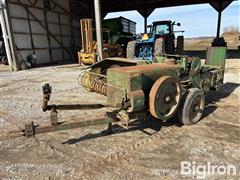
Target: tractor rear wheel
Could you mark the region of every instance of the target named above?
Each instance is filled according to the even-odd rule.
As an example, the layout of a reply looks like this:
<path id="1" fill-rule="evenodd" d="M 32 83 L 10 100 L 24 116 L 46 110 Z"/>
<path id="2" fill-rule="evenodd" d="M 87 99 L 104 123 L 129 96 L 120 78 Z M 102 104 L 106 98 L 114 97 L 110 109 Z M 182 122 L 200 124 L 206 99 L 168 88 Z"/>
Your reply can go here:
<path id="1" fill-rule="evenodd" d="M 136 41 L 130 41 L 129 43 L 128 41 L 127 50 L 127 58 L 132 59 L 136 58 L 135 57 L 136 45 Z"/>
<path id="2" fill-rule="evenodd" d="M 170 35 L 168 37 L 167 35 L 166 42 L 166 51 L 165 49 L 166 53 L 167 54 L 175 54 L 175 45 L 174 38 L 175 40 L 174 36 Z"/>
<path id="3" fill-rule="evenodd" d="M 157 39 L 156 40 L 154 46 L 154 57 L 161 55 L 161 54 L 165 54 L 166 53 L 165 50 L 165 43 L 163 38 L 159 38 Z"/>
<path id="4" fill-rule="evenodd" d="M 184 36 L 178 36 L 177 39 L 177 43 L 176 52 L 178 55 L 182 55 L 184 51 Z"/>
<path id="5" fill-rule="evenodd" d="M 183 98 L 181 104 L 177 113 L 178 118 L 181 123 L 185 125 L 191 125 L 197 123 L 201 118 L 204 110 L 205 104 L 205 99 L 204 92 L 201 90 L 197 88 L 190 88 L 186 93 Z"/>

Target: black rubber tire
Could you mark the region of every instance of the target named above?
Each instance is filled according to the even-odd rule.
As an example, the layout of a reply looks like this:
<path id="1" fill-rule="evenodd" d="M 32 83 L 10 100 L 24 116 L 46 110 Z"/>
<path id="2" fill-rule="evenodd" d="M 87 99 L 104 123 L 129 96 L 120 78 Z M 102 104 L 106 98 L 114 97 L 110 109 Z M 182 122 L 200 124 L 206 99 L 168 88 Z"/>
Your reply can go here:
<path id="1" fill-rule="evenodd" d="M 166 38 L 166 40 L 165 45 L 166 43 L 165 47 L 166 45 L 166 51 L 165 49 L 166 53 L 167 54 L 175 54 L 175 45 L 174 38 L 175 40 L 174 36 L 170 35 Z"/>
<path id="2" fill-rule="evenodd" d="M 136 58 L 135 57 L 136 47 L 136 41 L 130 41 L 129 43 L 128 41 L 127 50 L 127 58 L 132 59 Z"/>
<path id="3" fill-rule="evenodd" d="M 197 88 L 190 88 L 184 95 L 182 98 L 182 100 L 179 108 L 177 112 L 177 116 L 180 122 L 185 125 L 189 125 L 196 124 L 201 118 L 204 110 L 205 104 L 205 99 L 204 92 L 201 90 Z M 192 118 L 191 115 L 191 111 L 197 98 L 200 98 L 200 105 L 199 110 Z"/>
<path id="4" fill-rule="evenodd" d="M 182 55 L 184 52 L 184 36 L 178 36 L 177 39 L 177 43 L 176 52 L 178 55 Z"/>
<path id="5" fill-rule="evenodd" d="M 159 38 L 157 39 L 156 40 L 154 46 L 154 57 L 167 53 L 165 51 L 165 43 L 163 38 Z"/>

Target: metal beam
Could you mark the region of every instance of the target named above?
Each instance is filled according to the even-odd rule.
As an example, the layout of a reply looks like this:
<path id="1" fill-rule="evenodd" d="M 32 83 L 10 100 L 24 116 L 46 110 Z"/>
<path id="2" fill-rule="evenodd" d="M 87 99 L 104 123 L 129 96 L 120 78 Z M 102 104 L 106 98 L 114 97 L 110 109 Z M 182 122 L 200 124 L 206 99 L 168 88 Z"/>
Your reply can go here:
<path id="1" fill-rule="evenodd" d="M 222 16 L 222 11 L 219 11 L 218 14 L 218 19 L 217 28 L 217 32 L 216 37 L 219 38 L 220 36 L 221 20 Z M 220 1 L 220 3 L 221 3 L 221 2 Z"/>
<path id="2" fill-rule="evenodd" d="M 147 33 L 147 17 L 144 17 L 144 32 Z"/>
<path id="3" fill-rule="evenodd" d="M 18 2 L 11 1 L 13 0 L 8 0 L 7 2 L 11 4 L 17 5 L 21 4 L 22 5 L 26 6 L 24 7 L 32 8 L 40 10 L 43 10 L 44 8 L 36 6 L 34 6 L 34 7 L 28 4 L 24 3 L 21 2 L 21 0 L 19 4 L 19 0 Z M 56 13 L 60 13 L 60 14 L 68 16 L 69 14 L 68 13 L 60 12 L 53 10 L 50 11 Z"/>
<path id="4" fill-rule="evenodd" d="M 11 16 L 11 19 L 26 20 L 26 21 L 29 19 L 22 17 Z M 58 22 L 48 21 L 48 24 L 50 25 L 54 24 L 52 25 L 59 25 L 59 23 Z M 66 24 L 62 23 L 61 26 L 71 27 L 71 25 L 70 24 Z M 38 22 L 33 19 L 30 19 L 31 22 Z M 38 20 L 40 21 L 39 22 L 44 23 L 46 22 L 42 20 Z M 60 13 L 55 13 L 60 15 L 62 14 Z M 78 29 L 80 28 L 76 28 L 74 29 Z"/>
<path id="5" fill-rule="evenodd" d="M 102 26 L 101 9 L 101 4 L 100 0 L 94 0 L 95 14 L 96 31 L 97 39 L 97 47 L 98 57 L 98 61 L 101 61 L 103 58 L 103 45 L 102 30 Z"/>
<path id="6" fill-rule="evenodd" d="M 219 11 L 223 11 L 235 0 L 226 0 L 228 1 L 223 1 L 211 2 L 209 3 L 216 11 L 221 12 Z"/>
<path id="7" fill-rule="evenodd" d="M 176 6 L 187 5 L 202 4 L 206 3 L 215 2 L 217 3 L 221 1 L 225 3 L 226 2 L 230 2 L 234 0 L 179 0 L 175 1 L 171 0 L 155 0 L 141 1 L 133 0 L 135 1 L 125 0 L 121 0 L 121 3 L 120 3 L 116 0 L 102 0 L 102 3 L 103 11 L 110 12 L 125 11 L 134 10 L 138 9 L 137 10 L 141 9 L 143 10 L 147 8 L 159 8 Z"/>
<path id="8" fill-rule="evenodd" d="M 147 19 L 155 9 L 156 8 L 151 8 L 149 9 L 139 9 L 138 11 L 144 18 L 144 32 L 147 33 Z"/>
<path id="9" fill-rule="evenodd" d="M 123 11 L 138 10 L 145 10 L 146 8 L 150 9 L 155 8 L 160 8 L 176 6 L 188 5 L 192 5 L 208 3 L 219 3 L 217 2 L 221 1 L 224 3 L 226 3 L 234 1 L 234 0 L 175 0 L 177 1 L 171 0 L 121 0 L 121 3 L 117 0 L 101 0 L 103 18 L 106 13 Z M 70 5 L 70 7 L 72 12 L 77 15 L 80 19 L 93 16 L 94 13 L 93 10 L 89 10 L 93 7 L 93 4 L 94 0 L 80 0 L 82 1 L 76 0 L 70 0 L 71 7 Z"/>
<path id="10" fill-rule="evenodd" d="M 218 16 L 217 29 L 216 37 L 218 38 L 220 37 L 221 23 L 222 13 L 226 7 L 227 8 L 233 1 L 233 0 L 231 1 L 226 1 L 222 2 L 224 1 L 215 2 L 211 2 L 210 5 L 218 12 Z"/>
<path id="11" fill-rule="evenodd" d="M 46 31 L 47 35 L 48 49 L 49 54 L 50 58 L 50 62 L 54 61 L 53 60 L 53 58 L 51 46 L 51 41 L 49 31 L 49 27 L 47 13 L 47 9 L 43 9 L 44 18 L 45 28 L 44 28 Z M 31 14 L 34 19 L 38 19 L 34 16 L 33 16 L 32 12 Z M 31 10 L 28 10 L 28 15 L 30 11 Z"/>
<path id="12" fill-rule="evenodd" d="M 30 37 L 31 39 L 31 43 L 32 49 L 34 56 L 36 53 L 35 52 L 35 48 L 33 38 L 32 30 L 30 18 L 29 14 L 27 9 L 29 8 L 25 7 L 27 15 L 27 19 L 29 30 Z"/>
<path id="13" fill-rule="evenodd" d="M 60 37 L 62 45 L 64 43 L 63 40 L 63 35 L 61 23 L 61 18 L 60 14 L 57 14 L 58 18 L 59 27 L 60 33 Z M 62 47 L 62 57 L 64 61 L 64 50 Z"/>
<path id="14" fill-rule="evenodd" d="M 89 120 L 80 121 L 70 122 L 60 122 L 55 125 L 45 126 L 34 125 L 32 121 L 30 124 L 25 125 L 25 129 L 17 131 L 10 131 L 8 137 L 10 138 L 14 138 L 24 136 L 29 137 L 33 137 L 37 134 L 53 132 L 79 128 L 83 127 L 94 126 L 105 124 L 108 124 L 113 122 L 113 119 L 109 117 L 105 116 L 106 117 L 97 118 Z"/>

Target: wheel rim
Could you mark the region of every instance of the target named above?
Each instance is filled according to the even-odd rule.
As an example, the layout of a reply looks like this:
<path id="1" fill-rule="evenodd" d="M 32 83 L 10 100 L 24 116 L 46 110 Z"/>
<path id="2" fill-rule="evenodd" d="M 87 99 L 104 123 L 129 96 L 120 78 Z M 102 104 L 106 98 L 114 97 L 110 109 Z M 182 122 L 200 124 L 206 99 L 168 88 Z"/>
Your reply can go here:
<path id="1" fill-rule="evenodd" d="M 157 81 L 155 83 L 150 91 L 149 104 L 151 114 L 155 117 L 162 120 L 166 120 L 172 117 L 175 113 L 178 107 L 179 106 L 181 93 L 180 92 L 180 86 L 176 78 L 167 76 L 163 76 Z"/>
<path id="2" fill-rule="evenodd" d="M 200 95 L 196 97 L 193 101 L 190 107 L 189 114 L 189 118 L 192 120 L 194 120 L 196 116 L 197 117 L 199 115 L 201 115 L 203 111 L 203 107 L 202 98 Z"/>

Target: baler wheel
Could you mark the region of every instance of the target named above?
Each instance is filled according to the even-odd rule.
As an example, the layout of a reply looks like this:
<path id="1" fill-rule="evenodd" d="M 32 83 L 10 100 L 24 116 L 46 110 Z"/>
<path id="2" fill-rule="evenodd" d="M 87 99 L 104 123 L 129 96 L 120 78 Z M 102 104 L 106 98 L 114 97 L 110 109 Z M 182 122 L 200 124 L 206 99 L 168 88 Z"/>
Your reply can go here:
<path id="1" fill-rule="evenodd" d="M 181 123 L 185 125 L 191 125 L 197 123 L 201 118 L 204 110 L 205 104 L 205 99 L 204 92 L 201 90 L 197 88 L 190 88 L 186 93 L 183 98 L 181 104 L 177 113 L 178 118 Z"/>
<path id="2" fill-rule="evenodd" d="M 149 106 L 152 116 L 161 120 L 167 120 L 171 118 L 176 112 L 180 103 L 181 93 L 181 89 L 177 78 L 168 76 L 163 76 L 156 81 L 151 89 L 149 97 Z"/>

